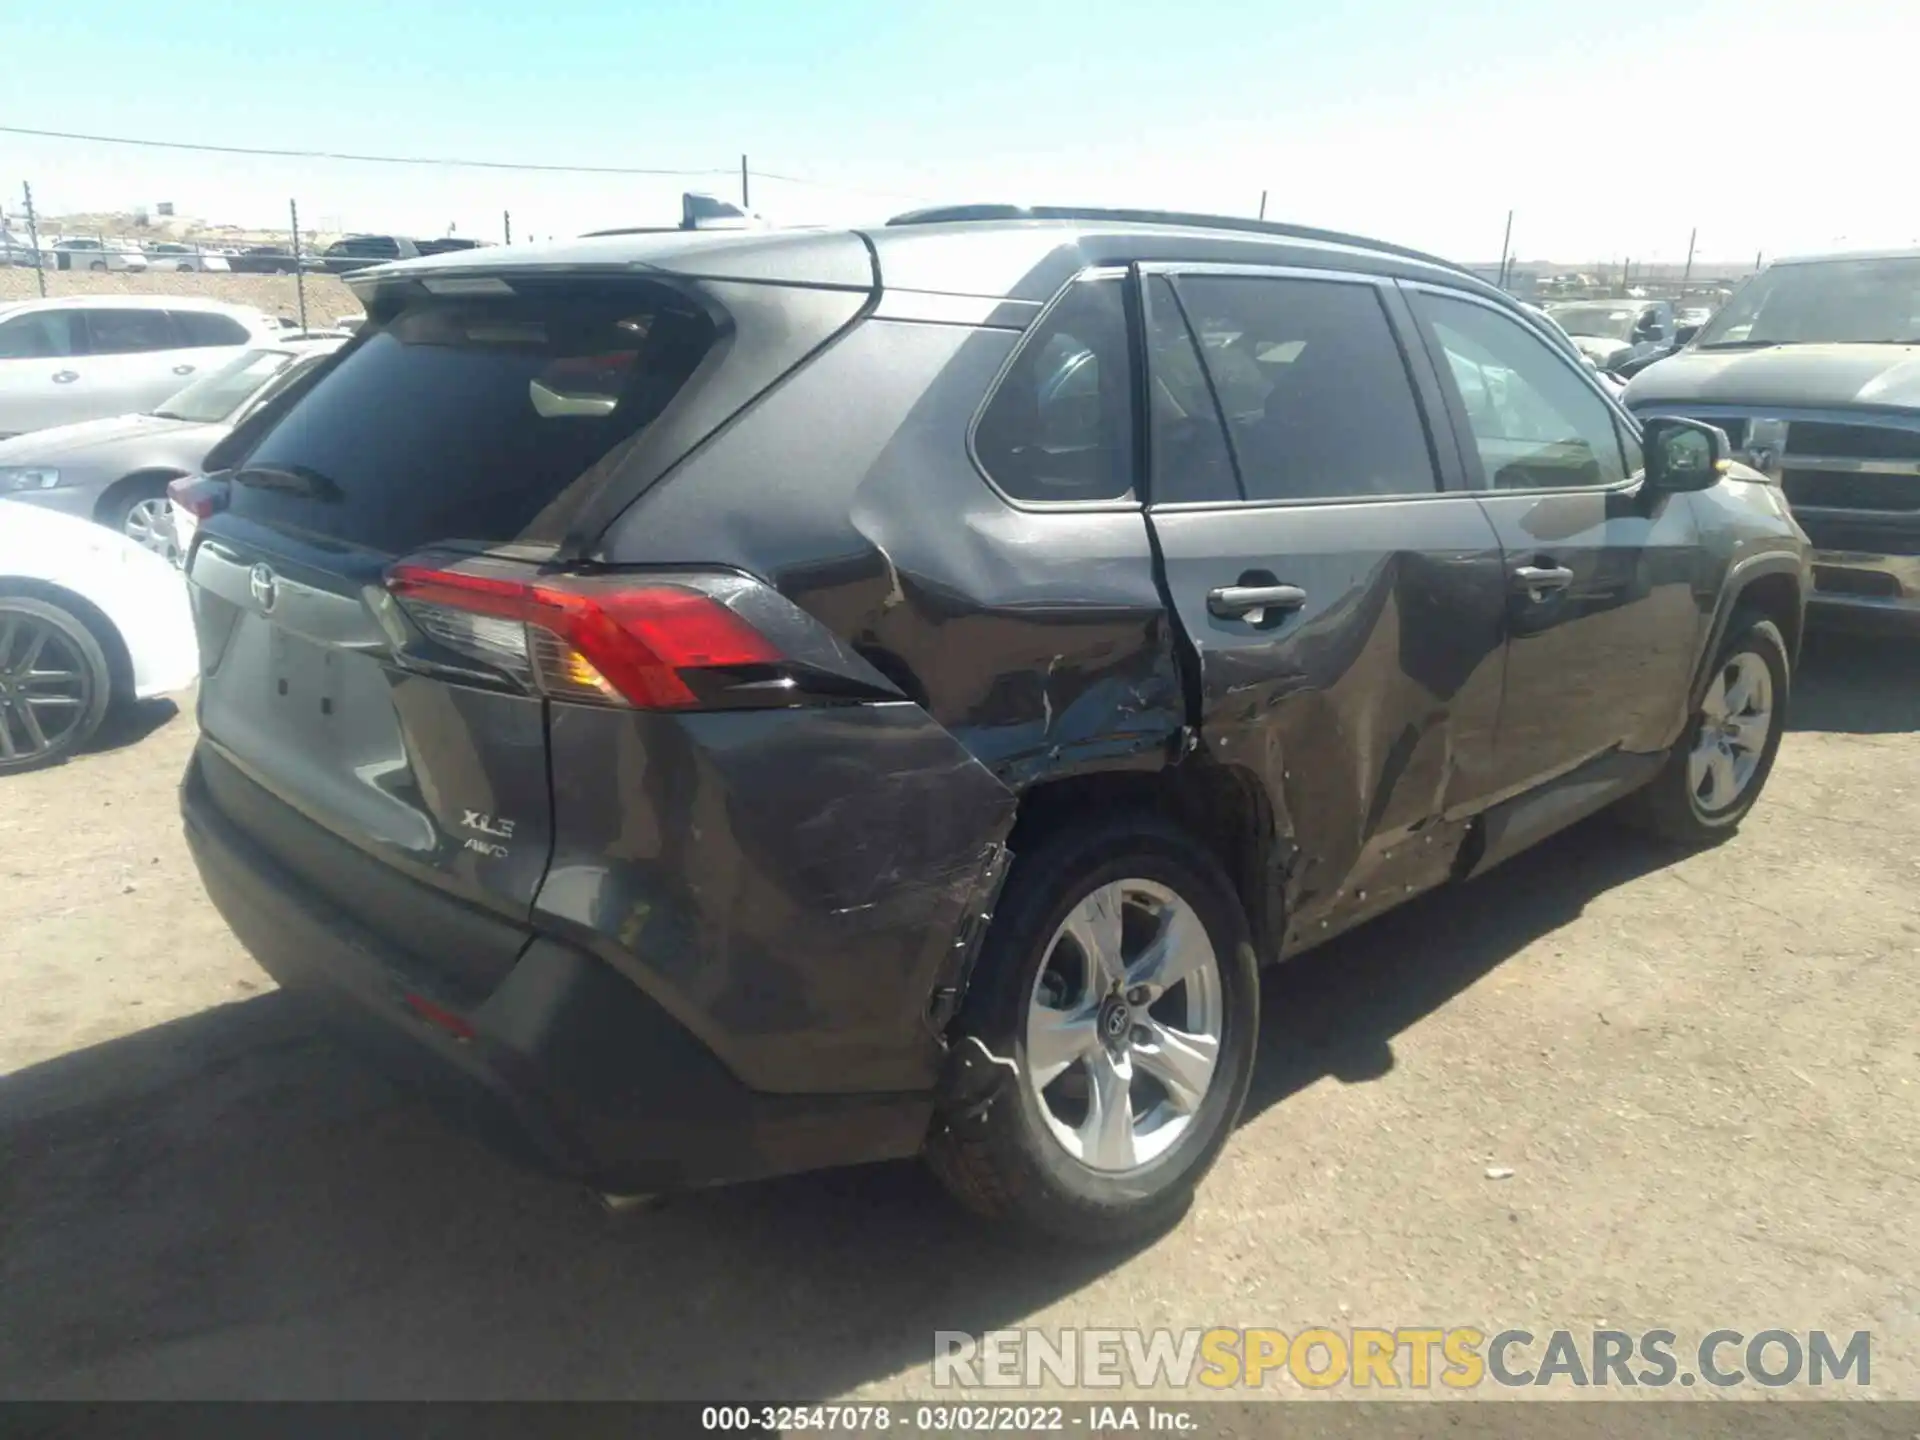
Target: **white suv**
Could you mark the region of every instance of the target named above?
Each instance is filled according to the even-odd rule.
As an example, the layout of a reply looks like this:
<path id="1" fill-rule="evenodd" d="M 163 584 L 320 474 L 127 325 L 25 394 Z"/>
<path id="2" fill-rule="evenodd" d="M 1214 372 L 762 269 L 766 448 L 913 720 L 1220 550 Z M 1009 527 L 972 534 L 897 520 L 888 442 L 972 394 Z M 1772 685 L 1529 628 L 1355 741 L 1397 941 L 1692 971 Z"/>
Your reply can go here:
<path id="1" fill-rule="evenodd" d="M 72 297 L 0 304 L 0 437 L 149 409 L 180 389 L 193 375 L 217 366 L 248 347 L 280 337 L 279 323 L 259 310 L 180 297 L 146 296 Z"/>

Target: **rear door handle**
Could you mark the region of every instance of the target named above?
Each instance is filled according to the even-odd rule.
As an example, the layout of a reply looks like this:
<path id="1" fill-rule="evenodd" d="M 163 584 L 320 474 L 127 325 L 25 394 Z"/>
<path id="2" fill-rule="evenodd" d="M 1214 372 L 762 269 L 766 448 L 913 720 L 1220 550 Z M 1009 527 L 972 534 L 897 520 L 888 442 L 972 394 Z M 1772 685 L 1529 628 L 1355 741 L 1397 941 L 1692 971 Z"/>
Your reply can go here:
<path id="1" fill-rule="evenodd" d="M 1522 565 L 1511 571 L 1514 589 L 1537 601 L 1545 598 L 1548 594 L 1568 590 L 1576 577 L 1570 569 L 1560 566 Z"/>
<path id="2" fill-rule="evenodd" d="M 1238 585 L 1219 587 L 1208 592 L 1207 600 L 1210 613 L 1221 618 L 1243 618 L 1254 624 L 1263 623 L 1267 610 L 1293 611 L 1306 604 L 1306 592 L 1297 586 L 1277 584 L 1254 586 Z"/>
<path id="3" fill-rule="evenodd" d="M 51 378 L 55 384 L 67 384 L 76 381 L 79 377 L 78 373 L 70 370 L 62 370 L 54 373 Z"/>
<path id="4" fill-rule="evenodd" d="M 193 373 L 196 368 L 190 364 L 180 364 L 173 367 L 173 374 L 183 376 Z"/>

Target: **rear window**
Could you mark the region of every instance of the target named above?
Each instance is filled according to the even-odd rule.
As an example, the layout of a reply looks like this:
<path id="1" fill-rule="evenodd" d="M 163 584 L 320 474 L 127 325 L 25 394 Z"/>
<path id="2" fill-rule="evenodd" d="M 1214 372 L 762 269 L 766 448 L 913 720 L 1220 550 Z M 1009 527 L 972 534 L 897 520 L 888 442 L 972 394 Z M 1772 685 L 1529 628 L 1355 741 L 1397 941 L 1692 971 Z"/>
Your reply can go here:
<path id="1" fill-rule="evenodd" d="M 233 510 L 250 518 L 300 527 L 394 554 L 438 540 L 559 539 L 561 498 L 664 410 L 711 347 L 715 328 L 706 313 L 672 290 L 649 284 L 601 284 L 589 290 L 556 287 L 500 298 L 427 300 L 403 311 L 357 347 L 304 394 L 246 457 L 233 493 Z"/>

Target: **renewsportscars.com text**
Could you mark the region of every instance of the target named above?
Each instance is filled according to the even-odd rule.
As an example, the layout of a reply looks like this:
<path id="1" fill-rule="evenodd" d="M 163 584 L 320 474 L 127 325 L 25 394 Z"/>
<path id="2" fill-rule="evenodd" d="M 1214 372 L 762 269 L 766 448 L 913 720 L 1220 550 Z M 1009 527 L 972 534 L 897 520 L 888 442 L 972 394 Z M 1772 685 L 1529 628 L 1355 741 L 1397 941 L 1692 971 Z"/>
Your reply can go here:
<path id="1" fill-rule="evenodd" d="M 1292 1333 L 1269 1328 L 1221 1328 L 1184 1330 L 1069 1329 L 1051 1333 L 1037 1331 L 935 1332 L 933 1385 L 958 1388 L 1166 1388 L 1249 1389 L 1290 1383 L 1309 1390 L 1342 1386 L 1381 1390 L 1496 1386 L 1567 1388 L 1869 1386 L 1871 1379 L 1871 1333 L 1861 1330 L 1842 1335 L 1819 1331 L 1717 1329 L 1688 1342 L 1670 1330 L 1498 1330 L 1464 1327 L 1312 1327 Z"/>

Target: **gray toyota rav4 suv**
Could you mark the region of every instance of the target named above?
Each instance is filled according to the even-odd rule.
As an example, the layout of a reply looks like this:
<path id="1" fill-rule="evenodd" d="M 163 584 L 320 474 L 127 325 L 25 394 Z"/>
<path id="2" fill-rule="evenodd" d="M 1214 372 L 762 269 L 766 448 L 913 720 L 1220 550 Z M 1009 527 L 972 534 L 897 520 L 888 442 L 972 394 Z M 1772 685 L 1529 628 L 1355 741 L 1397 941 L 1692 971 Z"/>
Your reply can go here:
<path id="1" fill-rule="evenodd" d="M 235 433 L 179 499 L 201 518 L 188 564 L 203 653 L 199 744 L 182 787 L 186 829 L 210 896 L 267 970 L 357 1021 L 547 1165 L 622 1195 L 921 1153 L 970 1206 L 1081 1240 L 1111 1240 L 1167 1223 L 1227 1142 L 1254 1065 L 1260 971 L 1435 885 L 1471 877 L 1613 802 L 1668 841 L 1710 843 L 1754 804 L 1779 746 L 1809 580 L 1806 548 L 1776 488 L 1728 461 L 1721 433 L 1691 420 L 1633 419 L 1519 305 L 1455 266 L 1405 249 L 1321 231 L 1161 213 L 973 208 L 917 213 L 868 230 L 626 236 L 432 257 L 351 276 L 369 318 L 354 341 Z"/>

